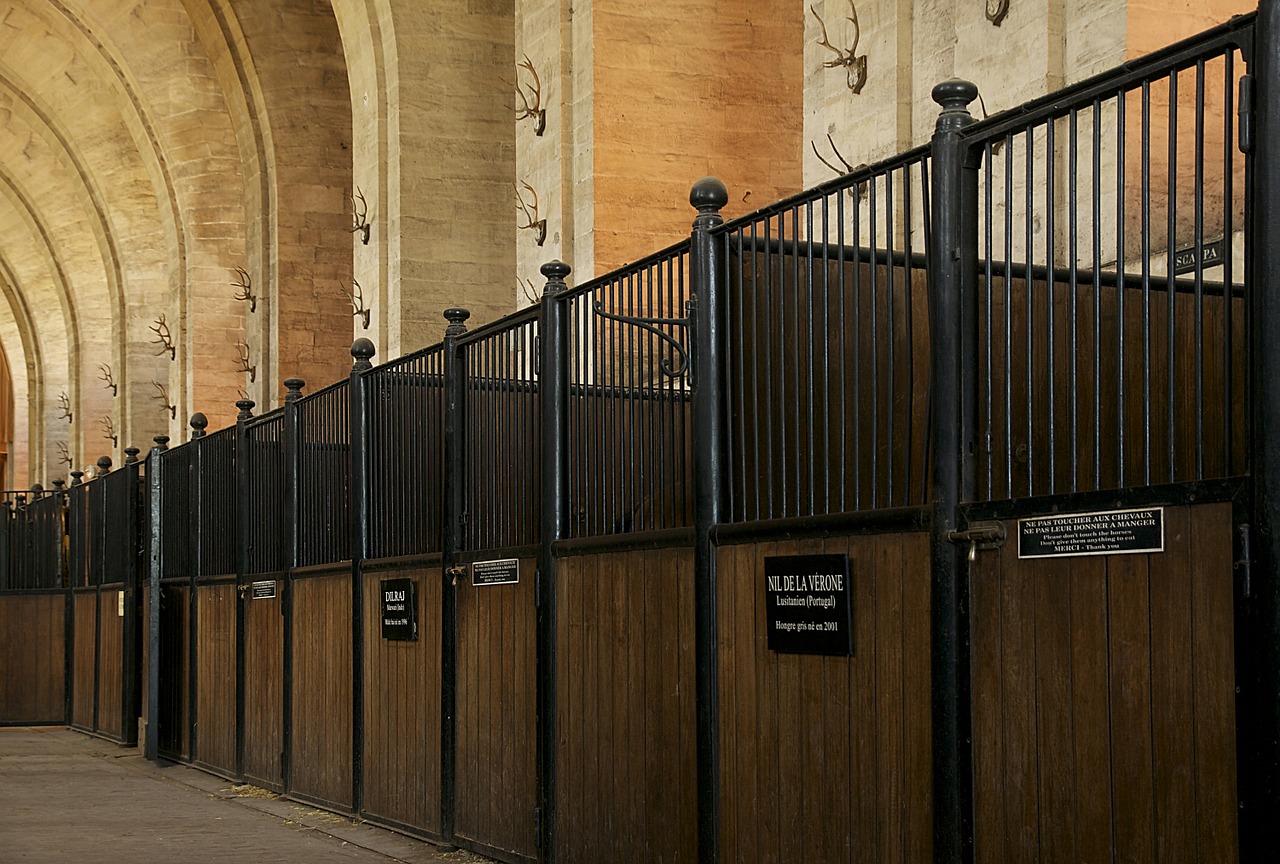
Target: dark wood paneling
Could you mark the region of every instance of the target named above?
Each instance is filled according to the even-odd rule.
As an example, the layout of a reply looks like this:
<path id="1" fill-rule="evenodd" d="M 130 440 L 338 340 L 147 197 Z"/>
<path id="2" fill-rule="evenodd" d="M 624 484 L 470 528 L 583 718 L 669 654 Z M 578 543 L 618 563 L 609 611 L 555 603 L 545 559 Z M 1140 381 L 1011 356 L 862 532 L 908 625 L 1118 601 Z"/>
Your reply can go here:
<path id="1" fill-rule="evenodd" d="M 65 594 L 42 594 L 38 595 L 0 595 L 0 723 L 26 723 L 37 724 L 65 722 Z"/>
<path id="2" fill-rule="evenodd" d="M 1230 504 L 1165 509 L 1165 552 L 1152 555 L 1124 555 L 1019 561 L 1014 522 L 1007 525 L 1011 540 L 1001 552 L 980 553 L 972 578 L 972 603 L 976 861 L 986 862 L 1022 860 L 1237 861 L 1232 550 Z"/>
<path id="3" fill-rule="evenodd" d="M 559 861 L 688 862 L 696 861 L 696 780 L 694 713 L 694 647 L 692 553 L 688 548 L 611 553 L 564 558 L 557 561 L 557 810 L 556 853 Z"/>
<path id="4" fill-rule="evenodd" d="M 283 618 L 282 614 L 283 574 L 260 574 L 253 577 L 255 581 L 276 580 L 276 597 L 255 599 L 250 596 L 246 601 L 245 622 L 245 695 L 244 774 L 247 780 L 271 788 L 279 788 L 282 782 L 281 761 L 283 742 Z"/>
<path id="5" fill-rule="evenodd" d="M 755 544 L 720 548 L 717 561 L 720 686 L 719 701 L 721 828 L 722 861 L 923 862 L 932 860 L 929 598 L 929 546 L 924 533 Z M 763 589 L 763 560 L 767 555 L 847 553 L 851 561 L 855 653 L 849 658 L 776 653 L 768 650 Z"/>
<path id="6" fill-rule="evenodd" d="M 122 653 L 123 643 L 124 617 L 121 613 L 120 600 L 123 592 L 116 589 L 104 589 L 100 595 L 99 624 L 99 652 L 98 731 L 105 736 L 120 739 L 126 738 L 124 725 L 128 721 L 122 715 L 122 693 L 124 670 Z"/>
<path id="7" fill-rule="evenodd" d="M 236 773 L 236 585 L 226 583 L 197 585 L 196 669 L 196 738 L 193 757 L 200 763 L 227 775 Z"/>
<path id="8" fill-rule="evenodd" d="M 96 642 L 97 597 L 96 592 L 75 594 L 73 601 L 74 617 L 73 692 L 72 724 L 85 729 L 92 729 L 94 725 L 95 699 Z"/>
<path id="9" fill-rule="evenodd" d="M 364 728 L 364 814 L 437 836 L 440 830 L 440 618 L 442 571 L 438 568 L 413 568 L 372 573 L 365 575 Z M 392 641 L 381 638 L 380 580 L 411 577 L 417 585 L 417 617 L 419 629 L 417 641 Z"/>
<path id="10" fill-rule="evenodd" d="M 189 725 L 189 644 L 190 640 L 189 617 L 189 587 L 164 585 L 161 589 L 160 628 L 160 663 L 159 672 L 158 741 L 160 752 L 167 757 L 185 760 L 190 759 Z"/>
<path id="11" fill-rule="evenodd" d="M 457 584 L 458 649 L 457 654 L 457 788 L 455 834 L 477 847 L 507 858 L 532 858 L 536 852 L 533 812 L 536 805 L 536 622 L 534 602 L 535 560 L 521 559 L 519 584 L 475 587 L 461 578 Z"/>
<path id="12" fill-rule="evenodd" d="M 341 808 L 352 807 L 352 644 L 351 575 L 349 571 L 297 579 L 293 585 L 293 703 L 292 717 L 291 792 Z"/>

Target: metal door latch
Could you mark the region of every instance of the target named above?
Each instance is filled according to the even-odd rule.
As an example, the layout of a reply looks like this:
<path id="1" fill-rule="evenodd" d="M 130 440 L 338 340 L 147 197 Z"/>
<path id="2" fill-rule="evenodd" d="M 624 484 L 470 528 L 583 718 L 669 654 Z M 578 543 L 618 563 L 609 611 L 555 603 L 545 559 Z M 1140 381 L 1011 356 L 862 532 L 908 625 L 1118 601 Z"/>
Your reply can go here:
<path id="1" fill-rule="evenodd" d="M 466 577 L 468 570 L 468 565 L 462 564 L 464 565 L 456 565 L 448 567 L 446 572 L 451 578 L 451 585 L 456 585 L 459 577 Z"/>
<path id="2" fill-rule="evenodd" d="M 1003 523 L 996 521 L 974 523 L 965 530 L 954 530 L 947 533 L 946 538 L 949 542 L 968 545 L 968 561 L 975 562 L 978 550 L 991 550 L 1003 548 L 1006 538 L 1006 533 Z"/>

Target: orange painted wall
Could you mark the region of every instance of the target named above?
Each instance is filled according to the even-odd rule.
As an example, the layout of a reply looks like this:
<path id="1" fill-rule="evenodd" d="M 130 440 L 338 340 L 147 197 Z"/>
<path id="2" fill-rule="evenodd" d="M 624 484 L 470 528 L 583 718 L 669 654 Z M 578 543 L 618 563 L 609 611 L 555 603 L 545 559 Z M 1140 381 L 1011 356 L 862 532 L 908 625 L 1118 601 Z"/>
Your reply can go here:
<path id="1" fill-rule="evenodd" d="M 619 0 L 596 0 L 593 11 L 594 45 L 595 273 L 605 273 L 687 236 L 693 215 L 687 199 L 693 181 L 712 173 L 725 182 L 731 195 L 724 215 L 731 218 L 801 190 L 803 43 L 803 5 L 760 0 L 656 0 L 640 5 Z"/>

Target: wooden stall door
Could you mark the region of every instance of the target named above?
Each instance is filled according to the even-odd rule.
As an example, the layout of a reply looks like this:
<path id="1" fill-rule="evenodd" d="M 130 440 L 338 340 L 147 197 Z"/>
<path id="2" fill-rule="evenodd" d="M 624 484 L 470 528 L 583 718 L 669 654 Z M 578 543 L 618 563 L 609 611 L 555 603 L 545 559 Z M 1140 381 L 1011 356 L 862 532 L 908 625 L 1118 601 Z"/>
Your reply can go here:
<path id="1" fill-rule="evenodd" d="M 197 586 L 196 633 L 196 738 L 193 757 L 202 767 L 227 776 L 234 776 L 237 770 L 236 753 L 236 585 L 232 582 L 204 583 Z"/>
<path id="2" fill-rule="evenodd" d="M 71 725 L 88 732 L 95 730 L 97 695 L 96 679 L 97 665 L 97 623 L 98 601 L 96 589 L 76 591 L 73 596 L 73 668 Z"/>
<path id="3" fill-rule="evenodd" d="M 1006 523 L 1009 539 L 1003 550 L 980 553 L 971 573 L 976 862 L 1157 861 L 1238 861 L 1233 644 L 1232 522 L 1229 504 L 1166 508 L 1163 553 L 1018 559 L 1016 522 Z"/>
<path id="4" fill-rule="evenodd" d="M 283 710 L 284 658 L 282 605 L 283 574 L 259 574 L 243 587 L 241 602 L 245 603 L 245 653 L 244 774 L 247 781 L 279 791 L 282 784 Z"/>
<path id="5" fill-rule="evenodd" d="M 190 589 L 186 586 L 161 585 L 159 657 L 158 745 L 161 754 L 169 758 L 181 760 L 190 760 L 189 729 L 189 646 L 190 634 L 189 625 Z"/>
<path id="6" fill-rule="evenodd" d="M 459 840 L 487 854 L 509 861 L 532 860 L 536 856 L 534 814 L 536 803 L 536 612 L 534 602 L 534 559 L 520 559 L 518 584 L 475 586 L 460 577 L 456 586 L 458 617 L 456 745 L 456 799 L 455 832 Z"/>
<path id="7" fill-rule="evenodd" d="M 63 592 L 26 595 L 0 595 L 0 724 L 45 724 L 65 722 L 65 657 L 66 597 Z"/>

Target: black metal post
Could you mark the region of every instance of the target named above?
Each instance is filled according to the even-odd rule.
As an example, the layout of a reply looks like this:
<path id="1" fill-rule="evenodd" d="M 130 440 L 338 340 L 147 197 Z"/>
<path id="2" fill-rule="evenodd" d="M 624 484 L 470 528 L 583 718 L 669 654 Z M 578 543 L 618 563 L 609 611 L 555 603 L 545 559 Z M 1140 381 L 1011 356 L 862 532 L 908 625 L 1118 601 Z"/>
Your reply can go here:
<path id="1" fill-rule="evenodd" d="M 286 388 L 283 420 L 284 428 L 285 492 L 286 572 L 283 579 L 282 604 L 281 612 L 283 617 L 282 726 L 281 787 L 287 792 L 290 788 L 292 741 L 293 681 L 293 572 L 300 564 L 299 522 L 300 504 L 300 413 L 298 405 L 305 382 L 299 378 L 290 378 L 283 381 Z"/>
<path id="2" fill-rule="evenodd" d="M 447 848 L 452 846 L 454 826 L 456 779 L 456 655 L 457 629 L 455 579 L 458 554 L 465 546 L 465 418 L 466 364 L 457 340 L 466 332 L 465 322 L 470 316 L 468 309 L 450 308 L 443 315 L 449 321 L 443 341 L 445 390 L 443 450 L 444 466 L 444 485 L 442 574 L 441 713 L 441 834 Z"/>
<path id="3" fill-rule="evenodd" d="M 188 629 L 187 636 L 188 658 L 188 756 L 194 764 L 197 760 L 198 682 L 198 578 L 202 564 L 204 537 L 202 529 L 204 505 L 203 484 L 203 447 L 197 443 L 194 447 L 190 467 L 189 493 L 191 504 L 188 587 Z M 200 411 L 191 416 L 189 423 L 191 430 L 190 438 L 194 443 L 205 437 L 208 423 L 206 416 Z"/>
<path id="4" fill-rule="evenodd" d="M 725 520 L 728 508 L 727 419 L 724 415 L 723 362 L 725 314 L 723 292 L 724 267 L 722 239 L 712 233 L 724 221 L 719 212 L 728 201 L 726 186 L 715 177 L 705 177 L 694 183 L 689 200 L 699 213 L 694 220 L 689 254 L 693 361 L 692 409 L 695 549 L 695 686 L 697 761 L 698 860 L 703 864 L 716 864 L 719 853 L 719 800 L 718 671 L 715 546 L 711 536 L 715 526 Z"/>
<path id="5" fill-rule="evenodd" d="M 1252 418 L 1251 454 L 1253 527 L 1248 595 L 1243 604 L 1246 651 L 1236 659 L 1241 663 L 1239 741 L 1241 860 L 1262 860 L 1274 851 L 1274 814 L 1280 811 L 1280 353 L 1274 349 L 1280 342 L 1280 234 L 1280 107 L 1280 0 L 1259 0 L 1252 71 L 1255 82 L 1256 135 L 1252 155 L 1252 220 L 1248 245 L 1252 276 L 1250 292 Z"/>
<path id="6" fill-rule="evenodd" d="M 932 141 L 933 245 L 930 258 L 929 300 L 932 354 L 932 436 L 931 645 L 934 824 L 934 860 L 940 862 L 972 861 L 972 784 L 970 728 L 967 554 L 947 536 L 960 527 L 959 504 L 974 494 L 973 444 L 976 375 L 977 173 L 961 131 L 975 121 L 966 108 L 978 95 L 974 84 L 954 79 L 935 86 L 932 97 L 942 108 Z"/>
<path id="7" fill-rule="evenodd" d="M 540 861 L 551 861 L 554 855 L 556 720 L 556 572 L 552 544 L 566 535 L 569 517 L 568 424 L 569 357 L 568 352 L 568 307 L 562 300 L 571 267 L 557 260 L 543 265 L 540 270 L 546 280 L 541 306 L 539 366 L 539 384 L 541 399 L 542 492 L 541 537 L 537 583 L 538 671 L 538 743 L 537 764 L 539 812 L 537 824 Z"/>
<path id="8" fill-rule="evenodd" d="M 159 668 L 161 660 L 160 635 L 161 580 L 163 573 L 163 533 L 162 529 L 163 461 L 161 454 L 167 449 L 168 436 L 157 436 L 147 461 L 148 509 L 146 520 L 149 543 L 149 553 L 147 563 L 149 598 L 147 628 L 147 713 L 145 721 L 144 758 L 153 761 L 159 761 L 158 741 L 159 735 Z"/>
<path id="9" fill-rule="evenodd" d="M 369 444 L 367 431 L 369 404 L 365 375 L 372 367 L 371 360 L 375 353 L 375 347 L 371 340 L 361 337 L 352 342 L 351 353 L 354 361 L 350 376 L 349 398 L 350 405 L 351 491 L 352 626 L 353 764 L 353 810 L 358 813 L 362 810 L 363 785 L 364 703 L 363 656 L 364 652 L 363 589 L 363 562 L 368 553 L 369 493 Z"/>
<path id="10" fill-rule="evenodd" d="M 252 512 L 248 504 L 254 492 L 251 474 L 247 423 L 253 418 L 252 411 L 255 404 L 252 400 L 244 399 L 235 403 L 238 409 L 235 438 L 237 495 L 239 503 L 237 508 L 236 569 L 236 604 L 235 608 L 236 646 L 236 701 L 235 760 L 237 777 L 243 777 L 244 767 L 246 700 L 247 644 L 246 597 L 248 589 L 250 523 Z"/>
<path id="11" fill-rule="evenodd" d="M 99 531 L 90 545 L 89 571 L 95 588 L 95 604 L 93 712 L 92 731 L 100 732 L 101 707 L 102 639 L 102 584 L 105 561 L 103 551 L 107 548 L 106 483 L 96 482 L 89 488 L 87 502 L 89 529 L 93 527 L 93 513 L 95 502 L 99 513 L 98 527 Z M 113 462 L 109 456 L 103 455 L 97 461 L 97 470 L 95 481 L 109 473 Z"/>
<path id="12" fill-rule="evenodd" d="M 129 505 L 125 513 L 125 534 L 128 539 L 129 554 L 126 561 L 122 589 L 125 614 L 122 621 L 122 643 L 121 660 L 123 672 L 120 697 L 122 724 L 122 738 L 126 744 L 136 746 L 138 729 L 140 660 L 139 641 L 140 634 L 139 619 L 141 588 L 140 570 L 141 556 L 141 493 L 138 448 L 129 447 L 125 449 L 126 459 L 122 469 L 126 474 Z"/>

